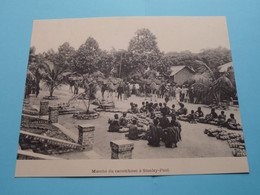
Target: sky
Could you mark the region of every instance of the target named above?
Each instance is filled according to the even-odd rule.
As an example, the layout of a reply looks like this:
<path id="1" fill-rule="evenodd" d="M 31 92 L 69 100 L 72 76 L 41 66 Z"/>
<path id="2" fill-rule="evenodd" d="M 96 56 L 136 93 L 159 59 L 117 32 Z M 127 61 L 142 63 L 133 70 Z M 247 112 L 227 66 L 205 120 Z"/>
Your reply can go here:
<path id="1" fill-rule="evenodd" d="M 33 23 L 33 28 L 31 42 L 31 46 L 36 46 L 36 53 L 41 53 L 49 50 L 50 49 L 57 51 L 58 47 L 68 41 L 73 48 L 78 49 L 81 44 L 85 43 L 88 37 L 93 37 L 98 42 L 101 49 L 109 51 L 113 48 L 117 50 L 128 48 L 129 42 L 135 35 L 135 33 L 138 29 L 147 28 L 156 36 L 159 49 L 164 52 L 178 52 L 188 50 L 192 52 L 197 53 L 204 49 L 222 47 L 230 49 L 227 26 L 225 17 L 113 17 L 109 18 L 98 18 L 76 19 L 40 20 L 35 20 Z"/>

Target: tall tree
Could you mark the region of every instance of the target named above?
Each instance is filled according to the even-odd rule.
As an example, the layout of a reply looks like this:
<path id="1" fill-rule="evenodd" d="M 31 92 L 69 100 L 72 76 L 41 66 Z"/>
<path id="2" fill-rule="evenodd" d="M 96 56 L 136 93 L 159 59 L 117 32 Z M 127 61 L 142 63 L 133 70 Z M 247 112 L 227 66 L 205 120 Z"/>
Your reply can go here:
<path id="1" fill-rule="evenodd" d="M 66 68 L 71 68 L 71 67 L 73 63 L 73 57 L 75 54 L 75 49 L 71 46 L 70 45 L 68 42 L 65 42 L 65 43 L 59 46 L 58 50 L 57 59 L 56 58 L 57 64 L 58 66 L 62 66 Z"/>
<path id="2" fill-rule="evenodd" d="M 91 37 L 89 37 L 85 43 L 81 45 L 77 51 L 76 52 L 74 57 L 74 61 L 73 70 L 76 72 L 83 74 L 88 73 L 92 73 L 98 70 L 97 64 L 100 58 L 99 57 L 100 51 L 98 42 L 93 38 Z"/>
<path id="3" fill-rule="evenodd" d="M 159 61 L 161 60 L 162 54 L 159 49 L 157 45 L 156 37 L 154 34 L 153 35 L 149 29 L 141 29 L 136 32 L 134 37 L 130 40 L 128 50 L 133 55 L 132 59 L 133 59 L 132 63 L 134 63 L 136 67 L 134 68 L 140 71 L 143 71 L 149 67 L 152 69 L 156 69 Z"/>

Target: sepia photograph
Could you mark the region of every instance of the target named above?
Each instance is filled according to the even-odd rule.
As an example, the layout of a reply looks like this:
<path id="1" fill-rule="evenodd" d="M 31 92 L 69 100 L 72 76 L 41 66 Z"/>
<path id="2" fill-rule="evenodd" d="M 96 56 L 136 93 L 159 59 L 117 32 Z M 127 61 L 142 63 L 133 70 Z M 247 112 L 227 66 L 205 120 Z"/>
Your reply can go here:
<path id="1" fill-rule="evenodd" d="M 241 119 L 234 71 L 236 67 L 232 60 L 226 17 L 119 17 L 112 18 L 61 19 L 49 20 L 34 20 L 33 25 L 25 86 L 17 158 L 16 177 L 57 176 L 108 176 L 196 174 L 249 172 L 248 167 L 246 149 Z"/>

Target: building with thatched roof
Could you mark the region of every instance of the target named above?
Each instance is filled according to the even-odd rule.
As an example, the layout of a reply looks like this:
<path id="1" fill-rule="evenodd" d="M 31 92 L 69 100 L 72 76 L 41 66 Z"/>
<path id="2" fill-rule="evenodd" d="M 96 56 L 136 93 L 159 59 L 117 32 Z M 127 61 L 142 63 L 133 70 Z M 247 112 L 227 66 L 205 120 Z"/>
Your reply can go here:
<path id="1" fill-rule="evenodd" d="M 188 81 L 195 75 L 195 71 L 187 66 L 183 66 L 185 65 L 181 66 L 172 66 L 170 70 L 171 72 L 170 77 L 171 81 L 172 81 L 178 84 L 178 85 L 182 85 L 183 84 L 187 81 Z"/>

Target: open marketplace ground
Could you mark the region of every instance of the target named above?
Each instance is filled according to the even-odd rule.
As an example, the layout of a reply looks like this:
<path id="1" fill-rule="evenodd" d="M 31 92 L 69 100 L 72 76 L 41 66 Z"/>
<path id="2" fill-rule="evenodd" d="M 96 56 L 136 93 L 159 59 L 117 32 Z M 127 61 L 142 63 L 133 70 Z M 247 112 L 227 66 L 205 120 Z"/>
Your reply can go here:
<path id="1" fill-rule="evenodd" d="M 166 148 L 162 142 L 160 147 L 152 147 L 148 145 L 146 140 L 139 140 L 131 141 L 134 143 L 133 158 L 136 159 L 146 159 L 169 158 L 188 158 L 211 157 L 232 157 L 232 151 L 229 147 L 227 142 L 219 140 L 213 137 L 208 137 L 204 132 L 205 128 L 218 128 L 212 125 L 199 123 L 195 124 L 191 124 L 187 122 L 180 121 L 182 128 L 182 141 L 178 143 L 178 148 Z M 110 159 L 111 155 L 110 140 L 126 139 L 125 134 L 123 133 L 113 133 L 107 132 L 108 126 L 108 120 L 113 118 L 115 113 L 107 112 L 100 112 L 100 117 L 92 120 L 79 120 L 72 118 L 72 114 L 59 116 L 59 123 L 64 126 L 77 136 L 78 134 L 78 124 L 91 124 L 95 126 L 94 139 L 94 146 L 93 150 L 105 159 Z M 73 95 L 68 86 L 63 86 L 54 92 L 54 95 L 58 97 L 58 100 L 50 100 L 50 105 L 56 105 L 59 103 L 66 103 Z M 143 97 L 138 97 L 133 95 L 129 99 L 120 101 L 115 98 L 113 98 L 117 110 L 126 111 L 129 107 L 130 102 L 137 103 L 140 108 L 142 101 L 150 101 L 150 98 L 145 100 Z M 30 103 L 38 107 L 43 97 L 48 95 L 48 90 L 42 89 L 38 98 L 33 97 L 32 95 Z M 210 113 L 210 108 L 204 105 L 184 103 L 188 110 L 196 110 L 198 106 L 201 106 L 204 114 Z M 234 113 L 238 122 L 241 123 L 239 108 L 235 107 L 231 107 L 225 111 L 228 117 L 230 113 Z M 61 157 L 67 159 L 84 159 L 84 156 L 80 155 L 80 153 L 69 153 L 61 155 Z M 72 102 L 72 106 L 78 107 L 84 109 L 85 107 L 81 99 Z M 178 110 L 177 102 L 175 99 L 167 103 L 170 107 L 174 103 Z M 165 101 L 162 99 L 157 99 L 157 103 Z M 101 97 L 99 90 L 97 93 L 97 97 Z M 91 110 L 96 106 L 91 105 Z M 242 134 L 242 131 L 235 131 L 241 134 Z M 218 115 L 221 110 L 217 110 Z M 84 91 L 80 88 L 80 92 Z M 233 132 L 233 131 L 227 130 Z"/>

